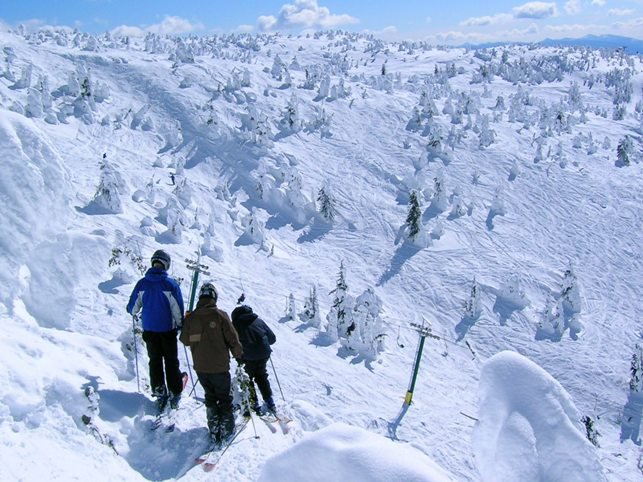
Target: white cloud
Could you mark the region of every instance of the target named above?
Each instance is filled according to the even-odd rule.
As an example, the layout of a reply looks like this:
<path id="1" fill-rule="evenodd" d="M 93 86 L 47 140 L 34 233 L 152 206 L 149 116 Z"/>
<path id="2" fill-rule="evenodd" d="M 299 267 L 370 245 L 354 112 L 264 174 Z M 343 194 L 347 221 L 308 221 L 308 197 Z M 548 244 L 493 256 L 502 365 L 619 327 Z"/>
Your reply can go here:
<path id="1" fill-rule="evenodd" d="M 166 16 L 160 23 L 144 27 L 121 25 L 111 30 L 111 34 L 119 36 L 127 36 L 138 37 L 143 36 L 148 33 L 153 33 L 165 35 L 178 35 L 206 29 L 202 23 L 193 23 L 188 20 L 175 16 Z"/>
<path id="2" fill-rule="evenodd" d="M 545 30 L 559 34 L 569 34 L 573 36 L 579 36 L 573 34 L 578 34 L 589 31 L 593 32 L 600 31 L 604 29 L 604 27 L 600 25 L 588 24 L 562 24 L 558 25 L 549 25 L 545 26 Z"/>
<path id="3" fill-rule="evenodd" d="M 600 6 L 604 6 L 606 4 L 606 0 L 592 0 L 591 4 L 593 5 Z"/>
<path id="4" fill-rule="evenodd" d="M 636 10 L 632 9 L 612 9 L 608 10 L 608 15 L 613 16 L 630 16 L 634 14 Z"/>
<path id="5" fill-rule="evenodd" d="M 375 30 L 365 29 L 361 32 L 367 34 L 386 36 L 387 35 L 389 35 L 396 34 L 398 31 L 397 27 L 392 25 L 386 27 L 381 30 Z"/>
<path id="6" fill-rule="evenodd" d="M 460 25 L 465 26 L 484 26 L 507 22 L 514 18 L 509 14 L 504 14 L 503 13 L 490 16 L 474 17 L 468 19 L 460 23 Z"/>
<path id="7" fill-rule="evenodd" d="M 254 27 L 253 25 L 243 24 L 241 25 L 239 25 L 235 30 L 236 32 L 241 33 L 250 33 L 254 31 Z"/>
<path id="8" fill-rule="evenodd" d="M 580 0 L 570 0 L 565 3 L 564 10 L 570 15 L 575 15 L 581 12 L 582 9 Z"/>
<path id="9" fill-rule="evenodd" d="M 359 23 L 358 19 L 347 14 L 331 14 L 327 7 L 320 7 L 316 0 L 295 0 L 294 4 L 285 4 L 281 7 L 278 16 L 260 16 L 257 21 L 258 28 L 264 31 L 281 29 L 298 28 L 333 28 L 343 25 Z"/>
<path id="10" fill-rule="evenodd" d="M 530 2 L 514 8 L 513 7 L 514 17 L 517 18 L 525 18 L 542 19 L 558 15 L 556 3 L 536 2 Z"/>
<path id="11" fill-rule="evenodd" d="M 166 16 L 161 23 L 150 26 L 146 30 L 153 33 L 175 35 L 196 31 L 205 29 L 204 28 L 203 24 L 199 23 L 193 24 L 189 21 L 180 17 L 174 16 Z"/>

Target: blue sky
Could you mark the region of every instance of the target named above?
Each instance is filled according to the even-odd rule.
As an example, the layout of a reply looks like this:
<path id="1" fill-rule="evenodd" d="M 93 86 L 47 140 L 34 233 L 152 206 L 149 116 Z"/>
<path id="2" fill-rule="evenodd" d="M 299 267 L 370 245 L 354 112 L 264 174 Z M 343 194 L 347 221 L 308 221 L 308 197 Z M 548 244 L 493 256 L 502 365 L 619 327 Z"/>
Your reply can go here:
<path id="1" fill-rule="evenodd" d="M 49 0 L 4 0 L 0 8 L 0 21 L 13 27 L 21 23 L 31 28 L 47 25 L 70 26 L 89 33 L 111 32 L 132 35 L 144 35 L 147 31 L 171 34 L 198 34 L 277 31 L 296 34 L 306 31 L 336 29 L 373 33 L 385 39 L 418 39 L 452 44 L 491 41 L 531 41 L 546 38 L 579 37 L 589 34 L 611 34 L 643 38 L 643 0 L 599 0 L 525 1 L 515 0 L 478 1 L 364 0 L 339 1 L 327 0 L 240 0 L 236 1 L 198 0 L 64 0 L 60 2 Z"/>

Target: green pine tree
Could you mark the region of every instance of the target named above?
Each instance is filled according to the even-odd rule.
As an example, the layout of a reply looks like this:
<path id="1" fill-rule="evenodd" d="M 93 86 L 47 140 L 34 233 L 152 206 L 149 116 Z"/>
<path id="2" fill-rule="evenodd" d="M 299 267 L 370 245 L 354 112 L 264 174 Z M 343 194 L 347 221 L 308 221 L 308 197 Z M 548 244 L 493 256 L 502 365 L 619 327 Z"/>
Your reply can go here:
<path id="1" fill-rule="evenodd" d="M 412 241 L 419 234 L 420 230 L 420 226 L 421 212 L 417 195 L 415 191 L 412 191 L 410 195 L 409 205 L 410 205 L 408 214 L 406 219 L 406 223 L 409 229 L 409 237 Z"/>

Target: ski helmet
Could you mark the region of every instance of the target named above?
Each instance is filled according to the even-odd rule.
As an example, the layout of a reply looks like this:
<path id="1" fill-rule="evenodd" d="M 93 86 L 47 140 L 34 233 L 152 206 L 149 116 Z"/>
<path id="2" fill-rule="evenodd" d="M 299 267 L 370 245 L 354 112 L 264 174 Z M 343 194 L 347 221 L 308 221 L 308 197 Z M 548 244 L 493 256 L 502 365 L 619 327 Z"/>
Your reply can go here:
<path id="1" fill-rule="evenodd" d="M 199 294 L 199 297 L 208 297 L 213 298 L 215 302 L 216 302 L 218 298 L 218 294 L 216 289 L 214 285 L 210 282 L 206 282 L 201 286 Z"/>
<path id="2" fill-rule="evenodd" d="M 169 254 L 162 250 L 158 250 L 154 252 L 154 253 L 151 259 L 151 263 L 153 266 L 156 261 L 162 264 L 165 271 L 169 270 L 171 262 L 171 258 Z"/>

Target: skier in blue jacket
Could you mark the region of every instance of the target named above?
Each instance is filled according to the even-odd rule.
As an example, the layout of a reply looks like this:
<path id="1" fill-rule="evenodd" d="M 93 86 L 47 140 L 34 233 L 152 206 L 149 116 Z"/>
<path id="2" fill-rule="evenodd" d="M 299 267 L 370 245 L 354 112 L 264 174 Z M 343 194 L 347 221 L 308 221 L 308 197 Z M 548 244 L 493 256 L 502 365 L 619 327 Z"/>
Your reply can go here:
<path id="1" fill-rule="evenodd" d="M 169 402 L 173 408 L 177 408 L 183 388 L 182 374 L 180 370 L 177 349 L 177 331 L 182 327 L 184 308 L 183 299 L 178 283 L 167 274 L 171 261 L 170 255 L 162 250 L 156 250 L 151 259 L 151 267 L 137 283 L 130 297 L 126 311 L 134 316 L 141 312 L 143 339 L 146 344 L 149 360 L 150 382 L 153 396 L 157 398 L 157 404 L 161 410 Z"/>

